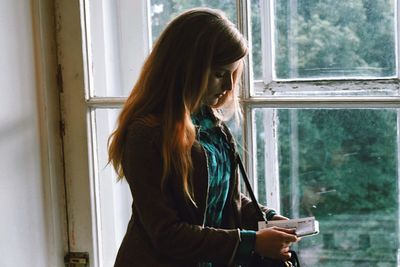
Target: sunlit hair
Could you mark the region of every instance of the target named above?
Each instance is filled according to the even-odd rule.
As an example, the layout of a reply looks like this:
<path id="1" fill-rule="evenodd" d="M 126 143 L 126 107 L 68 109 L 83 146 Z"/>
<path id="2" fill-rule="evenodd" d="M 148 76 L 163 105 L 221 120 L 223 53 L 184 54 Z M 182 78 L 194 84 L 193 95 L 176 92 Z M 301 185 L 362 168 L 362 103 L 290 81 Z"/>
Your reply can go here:
<path id="1" fill-rule="evenodd" d="M 240 60 L 239 68 L 233 73 L 235 87 L 237 86 L 243 66 L 243 58 L 248 52 L 247 44 L 242 35 L 221 11 L 207 8 L 197 8 L 186 11 L 171 21 L 159 37 L 144 64 L 139 77 L 119 116 L 117 128 L 109 138 L 109 161 L 115 169 L 119 178 L 124 176 L 122 163 L 128 128 L 134 121 L 141 121 L 150 127 L 158 125 L 162 127 L 163 184 L 172 171 L 182 177 L 185 195 L 192 200 L 191 188 L 188 177 L 191 171 L 192 165 L 190 152 L 195 139 L 195 129 L 191 119 L 191 114 L 199 108 L 207 92 L 208 78 L 213 67 L 224 66 Z M 226 104 L 235 105 L 235 90 L 231 90 L 220 99 L 214 108 L 219 108 Z"/>

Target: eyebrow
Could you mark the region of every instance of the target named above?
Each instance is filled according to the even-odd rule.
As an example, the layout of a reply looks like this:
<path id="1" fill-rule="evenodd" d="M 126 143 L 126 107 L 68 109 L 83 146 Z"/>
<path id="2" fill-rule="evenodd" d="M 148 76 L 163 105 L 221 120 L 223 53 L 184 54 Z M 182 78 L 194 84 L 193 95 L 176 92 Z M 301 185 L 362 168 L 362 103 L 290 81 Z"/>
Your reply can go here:
<path id="1" fill-rule="evenodd" d="M 229 70 L 221 68 L 216 68 L 212 70 L 215 72 L 224 72 L 222 73 L 231 72 Z"/>
<path id="2" fill-rule="evenodd" d="M 219 71 L 230 72 L 230 73 L 235 71 L 237 69 L 231 70 L 230 69 L 223 67 L 216 67 L 212 69 L 215 71 Z"/>

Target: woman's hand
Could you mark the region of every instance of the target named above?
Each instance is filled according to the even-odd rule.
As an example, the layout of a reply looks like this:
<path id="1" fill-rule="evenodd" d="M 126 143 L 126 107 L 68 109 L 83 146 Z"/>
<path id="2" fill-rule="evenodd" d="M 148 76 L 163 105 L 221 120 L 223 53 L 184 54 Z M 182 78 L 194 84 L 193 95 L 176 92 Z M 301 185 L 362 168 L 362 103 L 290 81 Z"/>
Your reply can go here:
<path id="1" fill-rule="evenodd" d="M 259 255 L 275 259 L 285 260 L 289 260 L 291 257 L 289 250 L 291 244 L 298 241 L 299 239 L 295 234 L 295 229 L 288 229 L 277 227 L 270 227 L 257 231 L 256 235 L 255 250 Z"/>

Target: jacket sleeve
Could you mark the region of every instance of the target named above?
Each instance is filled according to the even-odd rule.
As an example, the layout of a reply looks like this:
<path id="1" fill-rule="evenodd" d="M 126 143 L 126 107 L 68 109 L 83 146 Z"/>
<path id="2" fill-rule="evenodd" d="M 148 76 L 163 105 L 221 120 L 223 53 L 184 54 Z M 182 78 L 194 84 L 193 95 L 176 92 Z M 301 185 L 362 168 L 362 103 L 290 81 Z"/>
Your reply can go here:
<path id="1" fill-rule="evenodd" d="M 179 260 L 187 260 L 206 261 L 228 264 L 237 246 L 240 237 L 237 229 L 227 230 L 217 229 L 191 224 L 180 217 L 177 206 L 182 204 L 177 202 L 168 189 L 162 190 L 161 184 L 162 170 L 162 160 L 160 147 L 155 140 L 154 129 L 140 129 L 130 130 L 128 134 L 124 155 L 123 164 L 125 176 L 131 188 L 136 219 L 143 225 L 153 247 L 160 255 Z"/>
<path id="2" fill-rule="evenodd" d="M 244 226 L 248 229 L 254 230 L 258 230 L 258 223 L 256 211 L 250 198 L 249 198 L 241 192 L 241 202 L 242 206 L 241 211 L 242 215 L 242 219 Z M 276 214 L 275 210 L 265 207 L 267 206 L 260 205 L 259 206 L 264 214 L 264 217 L 268 220 L 272 219 L 272 217 Z"/>

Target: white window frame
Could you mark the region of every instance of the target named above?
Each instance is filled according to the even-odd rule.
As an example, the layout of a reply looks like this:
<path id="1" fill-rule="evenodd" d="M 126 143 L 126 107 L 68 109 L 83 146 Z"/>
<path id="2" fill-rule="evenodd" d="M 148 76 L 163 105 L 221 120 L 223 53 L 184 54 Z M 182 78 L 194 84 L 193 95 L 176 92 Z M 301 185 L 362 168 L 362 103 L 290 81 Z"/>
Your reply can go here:
<path id="1" fill-rule="evenodd" d="M 62 70 L 63 90 L 61 97 L 62 122 L 65 126 L 64 145 L 66 149 L 64 154 L 65 162 L 67 192 L 68 248 L 72 251 L 89 251 L 91 266 L 105 266 L 101 256 L 104 244 L 100 243 L 101 237 L 99 205 L 96 201 L 99 190 L 96 176 L 97 171 L 96 160 L 97 150 L 95 129 L 91 126 L 96 124 L 94 110 L 98 108 L 121 108 L 126 98 L 122 97 L 107 97 L 95 96 L 93 90 L 94 82 L 92 74 L 92 50 L 96 53 L 106 53 L 102 41 L 89 39 L 86 31 L 90 26 L 87 21 L 89 1 L 68 1 L 56 0 L 58 52 L 58 60 Z M 266 153 L 268 175 L 266 175 L 267 201 L 270 206 L 279 210 L 279 176 L 277 155 L 276 128 L 273 119 L 276 115 L 272 108 L 400 108 L 400 94 L 390 94 L 399 90 L 399 62 L 396 62 L 397 73 L 395 78 L 382 80 L 374 79 L 343 80 L 335 79 L 326 81 L 324 85 L 325 89 L 336 91 L 344 88 L 354 90 L 361 87 L 371 92 L 377 88 L 389 91 L 387 96 L 352 96 L 348 95 L 328 96 L 296 96 L 286 93 L 295 88 L 305 91 L 315 91 L 320 85 L 322 81 L 273 81 L 273 37 L 272 33 L 273 23 L 272 19 L 273 1 L 260 0 L 262 12 L 263 80 L 252 83 L 251 55 L 249 55 L 243 83 L 248 90 L 241 92 L 244 115 L 243 137 L 245 151 L 244 160 L 252 180 L 257 162 L 250 160 L 255 158 L 256 145 L 254 134 L 252 108 L 263 107 L 271 108 L 265 115 L 272 119 L 266 122 L 270 130 L 267 134 Z M 149 50 L 151 32 L 148 13 L 149 0 L 125 1 L 120 0 L 114 12 L 124 12 L 131 10 L 136 13 L 125 17 L 132 21 L 119 21 L 121 30 L 128 25 L 140 25 L 134 28 L 135 34 L 123 37 L 138 45 L 121 50 L 123 54 L 110 54 L 102 72 L 105 79 L 104 84 L 115 79 L 115 70 L 129 69 L 131 76 L 137 76 L 144 58 Z M 238 25 L 251 44 L 250 15 L 250 0 L 236 0 L 238 13 Z M 255 94 L 263 90 L 282 93 L 277 95 Z M 112 29 L 108 33 L 121 40 L 122 32 L 112 33 Z M 111 4 L 112 0 L 98 2 L 97 4 Z M 396 0 L 396 18 L 399 13 L 399 6 Z M 252 182 L 256 192 L 259 185 L 253 180 Z M 130 84 L 132 80 L 123 80 L 121 84 Z M 399 34 L 396 34 L 396 43 L 399 44 Z M 123 4 L 129 2 L 132 6 L 127 7 Z M 398 19 L 396 30 L 400 28 Z M 398 44 L 396 54 L 400 54 Z M 400 128 L 400 120 L 398 120 L 398 132 Z M 136 40 L 141 35 L 140 42 Z"/>
<path id="2" fill-rule="evenodd" d="M 273 108 L 388 108 L 400 108 L 399 79 L 399 36 L 398 32 L 400 19 L 398 19 L 399 9 L 398 1 L 396 0 L 396 9 L 395 13 L 396 21 L 396 76 L 385 79 L 358 78 L 354 79 L 346 78 L 312 79 L 278 80 L 274 79 L 274 46 L 275 42 L 273 33 L 274 23 L 273 15 L 274 1 L 260 1 L 262 38 L 262 66 L 263 80 L 250 84 L 249 79 L 245 78 L 245 88 L 250 88 L 250 92 L 242 92 L 243 108 L 247 121 L 253 121 L 251 110 L 256 107 Z M 276 128 L 273 124 L 264 129 L 270 129 L 266 134 L 267 138 L 265 145 L 266 171 L 265 177 L 267 202 L 270 207 L 280 210 L 279 177 Z M 256 163 L 249 158 L 256 159 L 255 148 L 256 144 L 253 135 L 254 129 L 245 125 L 244 137 L 246 150 L 250 152 L 244 155 L 245 161 L 252 177 L 253 186 L 257 194 L 257 185 L 254 175 Z M 239 12 L 247 14 L 243 17 L 250 17 L 249 2 L 237 0 Z M 306 93 L 318 91 L 322 87 L 325 92 L 336 92 L 337 96 L 329 96 L 325 94 L 315 96 Z M 351 93 L 361 91 L 370 92 L 365 96 L 352 96 Z M 241 31 L 247 36 L 251 46 L 251 35 L 246 27 Z M 266 111 L 269 118 L 273 119 L 273 111 Z M 377 91 L 384 91 L 383 95 L 373 95 Z M 297 92 L 304 92 L 303 96 Z M 245 76 L 250 74 L 245 71 Z M 238 4 L 243 2 L 247 4 Z"/>
<path id="3" fill-rule="evenodd" d="M 104 84 L 103 91 L 108 89 L 108 84 L 116 81 L 116 70 L 126 70 L 130 73 L 124 77 L 134 77 L 138 74 L 143 61 L 149 50 L 149 26 L 147 13 L 148 7 L 148 1 L 144 0 L 134 1 L 118 1 L 115 9 L 110 13 L 97 17 L 95 23 L 101 23 L 105 20 L 115 19 L 116 13 L 120 14 L 131 10 L 137 13 L 130 16 L 117 16 L 126 20 L 119 22 L 122 29 L 129 26 L 131 35 L 124 35 L 120 32 L 115 33 L 111 29 L 106 27 L 104 32 L 97 33 L 98 39 L 93 41 L 87 33 L 89 29 L 96 29 L 88 19 L 91 3 L 98 5 L 93 7 L 101 9 L 105 5 L 116 3 L 112 0 L 90 2 L 86 0 L 72 1 L 55 0 L 57 51 L 59 70 L 58 79 L 62 88 L 60 94 L 61 123 L 63 131 L 64 162 L 66 193 L 66 223 L 67 233 L 65 246 L 68 252 L 88 252 L 90 266 L 109 266 L 104 252 L 110 250 L 109 238 L 102 236 L 102 230 L 113 232 L 119 227 L 113 218 L 101 219 L 100 208 L 102 200 L 98 197 L 100 193 L 97 161 L 98 163 L 97 139 L 95 125 L 99 126 L 95 120 L 95 108 L 120 108 L 126 99 L 119 97 L 99 97 L 94 95 L 94 82 L 92 74 L 93 58 L 100 59 L 96 55 L 104 53 L 107 59 L 99 65 L 105 68 L 96 69 Z M 128 40 L 130 47 L 116 53 L 104 47 L 121 45 L 121 39 Z M 106 34 L 117 38 L 117 43 L 103 42 Z M 114 198 L 118 198 L 118 190 L 109 189 Z M 121 84 L 134 82 L 123 80 Z M 111 122 L 101 122 L 104 126 Z M 116 215 L 117 211 L 111 211 Z"/>

